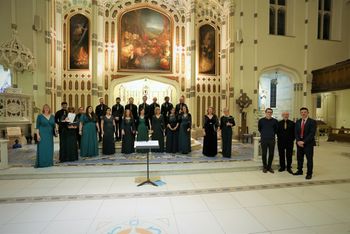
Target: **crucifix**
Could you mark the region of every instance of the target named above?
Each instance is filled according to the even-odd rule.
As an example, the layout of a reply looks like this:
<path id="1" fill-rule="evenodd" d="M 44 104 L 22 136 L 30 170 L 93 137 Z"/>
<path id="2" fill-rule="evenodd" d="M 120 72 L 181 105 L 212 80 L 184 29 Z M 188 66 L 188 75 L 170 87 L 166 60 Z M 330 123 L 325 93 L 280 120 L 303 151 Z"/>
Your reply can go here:
<path id="1" fill-rule="evenodd" d="M 239 133 L 239 138 L 243 134 L 249 133 L 247 131 L 247 113 L 243 111 L 245 110 L 243 109 L 247 108 L 251 103 L 252 105 L 252 101 L 247 95 L 247 94 L 242 92 L 239 98 L 236 101 L 236 105 L 237 103 L 240 108 L 241 118 L 241 130 Z"/>

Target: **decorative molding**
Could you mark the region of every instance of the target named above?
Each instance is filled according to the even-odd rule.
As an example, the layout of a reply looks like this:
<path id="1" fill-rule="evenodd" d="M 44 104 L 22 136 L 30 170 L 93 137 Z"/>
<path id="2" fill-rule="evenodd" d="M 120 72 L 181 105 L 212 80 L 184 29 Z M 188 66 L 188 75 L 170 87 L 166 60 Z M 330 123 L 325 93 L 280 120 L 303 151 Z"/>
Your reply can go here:
<path id="1" fill-rule="evenodd" d="M 130 76 L 131 75 L 111 75 L 111 81 L 115 80 L 116 79 L 122 78 Z"/>

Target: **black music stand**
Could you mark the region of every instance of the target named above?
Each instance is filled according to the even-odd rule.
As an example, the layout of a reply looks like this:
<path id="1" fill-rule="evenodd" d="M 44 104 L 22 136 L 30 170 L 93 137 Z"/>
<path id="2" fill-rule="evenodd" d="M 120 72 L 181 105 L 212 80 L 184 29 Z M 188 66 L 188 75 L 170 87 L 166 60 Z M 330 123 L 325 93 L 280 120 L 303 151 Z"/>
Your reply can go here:
<path id="1" fill-rule="evenodd" d="M 136 150 L 139 149 L 148 149 L 147 156 L 147 177 L 146 181 L 143 182 L 137 185 L 138 186 L 142 186 L 146 184 L 150 184 L 154 186 L 158 186 L 158 185 L 151 181 L 149 175 L 149 153 L 151 150 L 152 149 L 159 149 L 159 144 L 158 140 L 151 140 L 149 141 L 135 141 L 135 145 L 134 146 Z"/>

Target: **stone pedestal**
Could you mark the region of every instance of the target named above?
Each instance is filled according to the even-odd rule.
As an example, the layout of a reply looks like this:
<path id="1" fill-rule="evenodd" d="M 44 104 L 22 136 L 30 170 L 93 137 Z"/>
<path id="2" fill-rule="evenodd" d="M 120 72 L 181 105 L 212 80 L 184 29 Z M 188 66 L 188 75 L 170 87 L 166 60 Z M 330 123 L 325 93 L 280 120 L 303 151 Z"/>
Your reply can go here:
<path id="1" fill-rule="evenodd" d="M 7 147 L 8 143 L 8 140 L 4 139 L 0 139 L 0 169 L 3 169 L 8 167 L 8 151 Z"/>

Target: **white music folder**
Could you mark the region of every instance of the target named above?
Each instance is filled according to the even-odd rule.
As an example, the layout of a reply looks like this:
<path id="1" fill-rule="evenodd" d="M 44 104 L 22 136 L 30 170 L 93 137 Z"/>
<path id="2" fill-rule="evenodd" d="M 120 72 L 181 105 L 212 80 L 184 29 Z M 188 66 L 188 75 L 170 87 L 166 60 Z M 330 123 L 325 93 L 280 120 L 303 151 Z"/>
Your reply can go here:
<path id="1" fill-rule="evenodd" d="M 135 141 L 134 146 L 134 148 L 139 149 L 155 149 L 159 148 L 159 144 L 158 140 L 151 140 L 149 141 Z"/>

